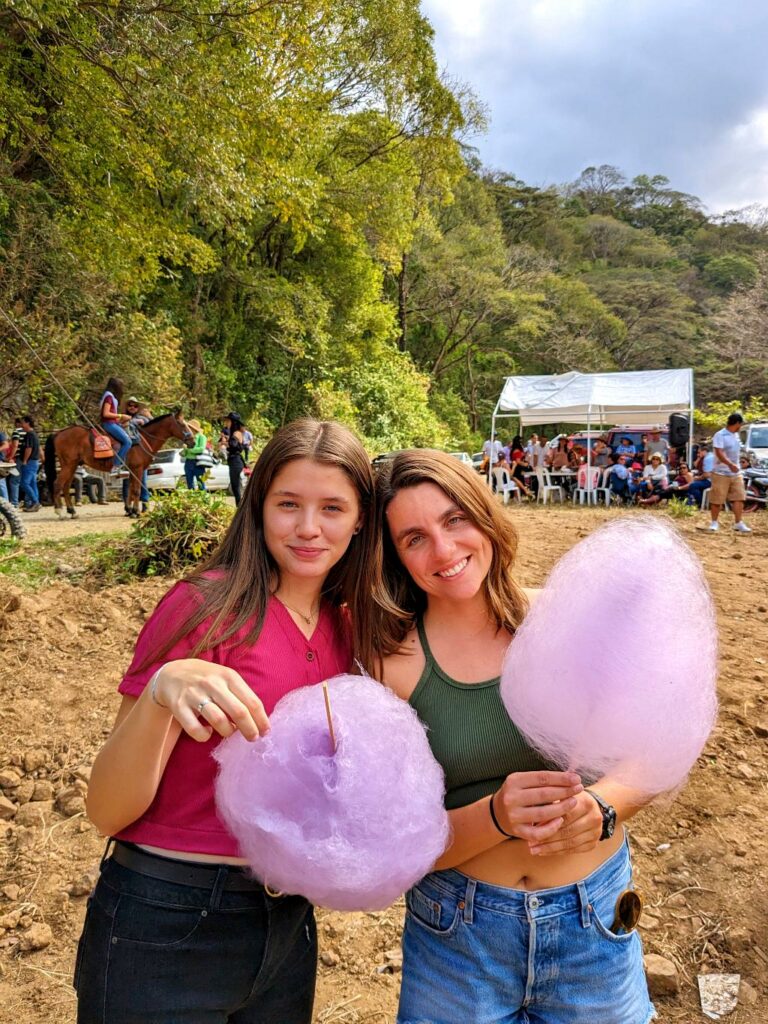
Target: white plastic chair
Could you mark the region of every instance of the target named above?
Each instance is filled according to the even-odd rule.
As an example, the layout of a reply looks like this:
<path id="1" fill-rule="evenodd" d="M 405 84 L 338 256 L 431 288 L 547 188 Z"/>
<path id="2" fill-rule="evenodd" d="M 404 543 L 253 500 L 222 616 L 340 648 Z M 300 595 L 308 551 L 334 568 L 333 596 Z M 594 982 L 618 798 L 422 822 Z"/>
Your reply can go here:
<path id="1" fill-rule="evenodd" d="M 573 493 L 573 499 L 574 505 L 577 501 L 581 504 L 596 502 L 597 498 L 597 492 L 600 480 L 601 470 L 597 467 L 583 465 L 579 467 L 577 475 L 577 487 Z M 591 482 L 591 487 L 587 485 Z"/>
<path id="2" fill-rule="evenodd" d="M 701 498 L 701 505 L 700 507 L 702 511 L 709 509 L 710 505 L 710 489 L 712 488 L 708 488 L 703 491 Z"/>
<path id="3" fill-rule="evenodd" d="M 516 497 L 517 501 L 521 502 L 521 496 L 520 491 L 517 485 L 504 467 L 495 467 L 492 472 L 493 478 L 495 482 L 495 489 L 497 494 L 501 494 L 505 505 L 508 503 L 510 494 Z"/>
<path id="4" fill-rule="evenodd" d="M 550 496 L 558 498 L 559 502 L 563 503 L 563 490 L 561 486 L 552 484 L 550 474 L 548 470 L 543 468 L 536 468 L 536 474 L 539 485 L 538 489 L 537 500 L 546 503 Z"/>

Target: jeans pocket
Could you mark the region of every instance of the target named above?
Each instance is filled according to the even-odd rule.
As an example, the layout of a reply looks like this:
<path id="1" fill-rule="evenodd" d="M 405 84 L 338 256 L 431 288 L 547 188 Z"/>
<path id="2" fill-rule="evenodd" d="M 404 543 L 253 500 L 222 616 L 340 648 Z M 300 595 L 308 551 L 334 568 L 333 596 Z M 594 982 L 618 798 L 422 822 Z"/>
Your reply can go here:
<path id="1" fill-rule="evenodd" d="M 153 902 L 127 894 L 121 894 L 115 913 L 111 941 L 159 949 L 179 946 L 190 940 L 207 916 L 207 910 L 201 908 L 180 906 Z"/>
<path id="2" fill-rule="evenodd" d="M 414 887 L 406 893 L 406 905 L 409 916 L 422 927 L 435 934 L 448 936 L 453 933 L 458 925 L 461 915 L 461 908 L 457 899 L 441 892 L 436 892 L 432 886 L 424 888 L 421 884 Z"/>
<path id="3" fill-rule="evenodd" d="M 591 916 L 595 930 L 605 939 L 615 944 L 620 945 L 629 943 L 635 936 L 636 929 L 618 934 L 611 931 L 617 912 L 617 903 L 622 893 L 632 887 L 631 869 L 617 886 L 611 886 L 605 891 L 594 897 L 590 896 L 591 908 Z"/>

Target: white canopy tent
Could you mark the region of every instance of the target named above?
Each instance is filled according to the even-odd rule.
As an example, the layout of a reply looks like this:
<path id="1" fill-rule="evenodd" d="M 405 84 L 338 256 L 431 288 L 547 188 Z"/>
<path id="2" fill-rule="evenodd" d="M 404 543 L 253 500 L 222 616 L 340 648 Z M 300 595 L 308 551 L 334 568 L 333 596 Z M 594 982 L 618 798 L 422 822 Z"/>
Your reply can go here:
<path id="1" fill-rule="evenodd" d="M 692 442 L 694 394 L 692 368 L 630 372 L 583 374 L 573 371 L 561 375 L 507 377 L 492 417 L 491 438 L 496 437 L 496 421 L 501 418 L 519 416 L 521 431 L 528 426 L 555 423 L 586 424 L 588 433 L 595 427 L 618 426 L 647 426 L 665 420 L 674 412 L 689 416 L 689 446 Z M 591 453 L 588 445 L 588 466 Z"/>

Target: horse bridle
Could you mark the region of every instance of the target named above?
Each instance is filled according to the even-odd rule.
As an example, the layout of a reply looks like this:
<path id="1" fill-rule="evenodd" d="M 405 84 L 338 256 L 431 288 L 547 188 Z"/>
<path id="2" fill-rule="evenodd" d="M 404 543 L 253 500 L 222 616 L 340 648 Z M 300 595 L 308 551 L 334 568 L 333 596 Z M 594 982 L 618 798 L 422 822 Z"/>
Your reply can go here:
<path id="1" fill-rule="evenodd" d="M 140 445 L 145 452 L 151 456 L 158 454 L 146 446 L 144 442 L 143 431 L 149 439 L 157 436 L 147 431 L 145 427 L 138 427 L 137 430 Z M 185 423 L 185 428 L 182 434 L 182 439 L 188 447 L 194 440 L 194 434 L 187 428 Z M 176 418 L 172 412 L 167 414 Z"/>

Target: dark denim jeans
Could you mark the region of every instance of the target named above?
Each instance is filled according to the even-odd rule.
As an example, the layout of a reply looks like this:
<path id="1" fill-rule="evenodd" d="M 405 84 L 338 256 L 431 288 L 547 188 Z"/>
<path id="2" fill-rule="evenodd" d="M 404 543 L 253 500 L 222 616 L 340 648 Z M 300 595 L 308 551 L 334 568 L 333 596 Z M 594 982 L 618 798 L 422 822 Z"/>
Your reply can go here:
<path id="1" fill-rule="evenodd" d="M 318 949 L 313 909 L 301 896 L 270 897 L 261 889 L 243 892 L 223 890 L 227 869 L 223 867 L 210 891 L 158 880 L 123 867 L 110 859 L 104 862 L 100 879 L 89 900 L 84 928 L 78 948 L 74 982 L 78 995 L 77 1024 L 311 1024 Z"/>

